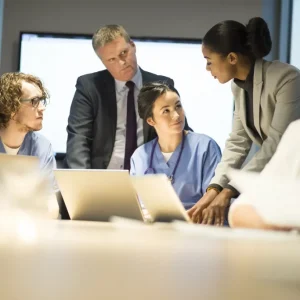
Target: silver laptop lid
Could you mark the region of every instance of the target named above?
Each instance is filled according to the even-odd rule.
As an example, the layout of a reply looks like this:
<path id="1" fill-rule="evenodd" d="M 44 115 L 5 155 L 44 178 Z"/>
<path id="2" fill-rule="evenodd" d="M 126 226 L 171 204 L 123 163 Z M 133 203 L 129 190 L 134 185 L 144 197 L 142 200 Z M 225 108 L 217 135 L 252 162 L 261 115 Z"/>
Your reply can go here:
<path id="1" fill-rule="evenodd" d="M 160 174 L 155 175 L 137 176 L 131 176 L 131 180 L 137 192 L 138 196 L 140 200 L 145 206 L 154 222 L 158 221 L 161 222 L 169 222 L 174 220 L 191 221 L 188 215 L 175 191 L 173 187 L 170 183 L 166 175 Z"/>
<path id="2" fill-rule="evenodd" d="M 59 169 L 54 171 L 57 182 L 60 189 L 71 219 L 78 220 L 105 221 L 109 221 L 110 217 L 115 216 L 139 220 L 143 220 L 141 209 L 134 189 L 131 183 L 128 171 L 124 170 L 91 170 Z"/>

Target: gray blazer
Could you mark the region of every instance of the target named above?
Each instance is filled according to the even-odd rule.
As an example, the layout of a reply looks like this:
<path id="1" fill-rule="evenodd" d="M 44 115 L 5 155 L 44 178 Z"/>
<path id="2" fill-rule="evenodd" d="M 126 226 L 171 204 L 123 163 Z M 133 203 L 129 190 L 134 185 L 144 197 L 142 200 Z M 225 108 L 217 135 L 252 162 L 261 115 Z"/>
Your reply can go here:
<path id="1" fill-rule="evenodd" d="M 227 140 L 221 161 L 216 169 L 214 178 L 212 179 L 211 184 L 218 184 L 223 187 L 230 182 L 226 175 L 228 167 L 240 169 L 247 156 L 253 142 L 261 147 L 248 163 L 243 168 L 243 170 L 260 172 L 269 161 L 275 152 L 278 144 L 284 132 L 290 123 L 295 120 L 300 118 L 300 70 L 288 64 L 277 61 L 270 62 L 263 60 L 257 60 L 255 63 L 253 83 L 253 101 L 254 121 L 255 127 L 259 135 L 255 135 L 251 129 L 247 126 L 245 96 L 245 91 L 232 82 L 232 90 L 234 97 L 235 107 L 232 132 Z"/>

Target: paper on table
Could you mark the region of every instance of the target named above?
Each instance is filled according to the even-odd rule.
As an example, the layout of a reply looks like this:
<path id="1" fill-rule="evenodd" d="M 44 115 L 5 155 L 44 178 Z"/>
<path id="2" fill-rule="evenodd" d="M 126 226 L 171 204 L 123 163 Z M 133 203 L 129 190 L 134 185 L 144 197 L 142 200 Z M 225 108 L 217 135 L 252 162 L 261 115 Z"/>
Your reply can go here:
<path id="1" fill-rule="evenodd" d="M 252 204 L 266 223 L 281 226 L 296 227 L 300 227 L 300 194 L 298 193 L 300 185 L 300 180 L 290 177 L 281 177 L 278 175 L 266 175 L 268 174 L 261 175 L 257 173 L 247 172 L 235 170 L 229 170 L 228 175 L 232 180 L 233 185 L 241 192 L 241 196 L 237 201 L 241 200 Z"/>

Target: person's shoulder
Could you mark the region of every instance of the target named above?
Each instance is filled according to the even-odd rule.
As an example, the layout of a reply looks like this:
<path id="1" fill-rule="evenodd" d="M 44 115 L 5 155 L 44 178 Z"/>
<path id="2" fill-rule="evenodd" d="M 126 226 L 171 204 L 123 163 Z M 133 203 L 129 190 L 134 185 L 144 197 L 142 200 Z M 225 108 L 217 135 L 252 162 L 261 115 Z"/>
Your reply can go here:
<path id="1" fill-rule="evenodd" d="M 35 150 L 36 154 L 39 154 L 48 153 L 50 148 L 52 148 L 50 141 L 44 136 L 42 134 L 35 132 L 28 132 L 26 138 L 27 139 L 31 140 L 31 143 Z"/>
<path id="2" fill-rule="evenodd" d="M 217 149 L 219 149 L 219 147 L 216 141 L 211 137 L 205 134 L 192 132 L 189 132 L 187 136 L 190 140 L 199 145 L 200 147 L 203 146 L 209 147 L 209 146 L 213 147 Z"/>
<path id="3" fill-rule="evenodd" d="M 99 100 L 99 92 L 102 93 L 100 92 L 104 90 L 109 86 L 115 87 L 114 86 L 114 79 L 107 69 L 100 71 L 83 75 L 77 78 L 76 87 L 77 90 L 79 90 L 87 96 L 89 100 L 91 100 L 96 106 Z"/>
<path id="4" fill-rule="evenodd" d="M 142 157 L 150 153 L 155 142 L 155 139 L 154 139 L 138 147 L 135 151 L 132 156 L 132 159 L 137 159 L 135 158 Z"/>
<path id="5" fill-rule="evenodd" d="M 146 71 L 140 68 L 143 80 L 144 83 L 148 82 L 152 82 L 156 81 L 163 82 L 168 84 L 172 84 L 175 82 L 171 78 L 164 75 L 157 74 Z"/>
<path id="6" fill-rule="evenodd" d="M 290 72 L 300 74 L 300 70 L 296 67 L 292 65 L 278 60 L 270 61 L 263 60 L 263 65 L 266 70 L 266 72 L 278 71 L 281 72 Z"/>
<path id="7" fill-rule="evenodd" d="M 283 83 L 295 79 L 300 79 L 300 70 L 294 66 L 277 60 L 272 61 L 268 61 L 264 60 L 263 61 L 264 80 L 269 81 L 275 82 L 276 83 L 280 86 L 281 81 Z"/>
<path id="8" fill-rule="evenodd" d="M 107 69 L 95 72 L 82 75 L 78 77 L 77 81 L 80 82 L 84 82 L 82 83 L 89 82 L 98 82 L 96 81 L 107 79 L 112 77 L 108 71 L 109 70 L 105 70 Z"/>
<path id="9" fill-rule="evenodd" d="M 187 137 L 189 137 L 194 140 L 201 142 L 207 142 L 207 143 L 211 141 L 215 141 L 211 137 L 207 135 L 202 133 L 198 133 L 189 131 L 187 135 Z"/>
<path id="10" fill-rule="evenodd" d="M 40 133 L 33 131 L 27 134 L 33 142 L 43 144 L 47 146 L 50 146 L 51 144 L 49 140 L 43 135 Z"/>

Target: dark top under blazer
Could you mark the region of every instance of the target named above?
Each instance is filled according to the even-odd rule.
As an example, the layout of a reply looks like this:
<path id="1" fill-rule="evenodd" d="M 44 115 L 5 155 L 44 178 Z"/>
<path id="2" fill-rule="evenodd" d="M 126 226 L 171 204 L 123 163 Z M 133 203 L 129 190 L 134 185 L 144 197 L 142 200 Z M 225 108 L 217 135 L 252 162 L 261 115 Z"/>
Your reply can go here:
<path id="1" fill-rule="evenodd" d="M 67 129 L 68 136 L 67 141 L 67 150 L 65 162 L 65 167 L 77 169 L 106 169 L 110 161 L 114 146 L 116 134 L 117 120 L 117 110 L 115 84 L 114 77 L 106 70 L 84 75 L 78 78 L 76 85 L 76 91 L 71 106 Z M 147 72 L 141 69 L 142 78 L 143 84 L 157 81 L 161 81 L 174 86 L 174 81 L 167 77 Z M 143 123 L 144 143 L 152 140 L 156 135 L 154 129 L 145 122 Z M 185 128 L 191 130 L 186 122 Z"/>

